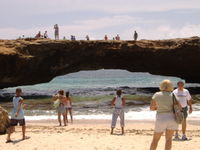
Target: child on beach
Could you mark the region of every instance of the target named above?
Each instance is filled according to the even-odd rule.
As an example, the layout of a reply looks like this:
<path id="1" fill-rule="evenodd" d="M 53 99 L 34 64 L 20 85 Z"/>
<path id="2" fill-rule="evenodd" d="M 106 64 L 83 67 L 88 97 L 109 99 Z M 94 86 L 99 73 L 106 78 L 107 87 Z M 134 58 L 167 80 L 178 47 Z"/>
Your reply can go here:
<path id="1" fill-rule="evenodd" d="M 61 115 L 63 115 L 63 118 L 64 126 L 68 125 L 66 123 L 66 112 L 65 105 L 67 101 L 66 100 L 66 96 L 64 96 L 64 90 L 60 90 L 59 89 L 58 94 L 54 95 L 53 98 L 54 101 L 58 101 L 59 104 L 58 105 L 57 110 L 58 114 L 58 118 L 59 126 L 62 126 L 61 119 Z"/>
<path id="2" fill-rule="evenodd" d="M 113 107 L 114 105 L 114 109 L 112 117 L 111 132 L 112 135 L 114 130 L 114 129 L 116 125 L 117 119 L 119 116 L 120 118 L 120 123 L 122 131 L 122 136 L 124 133 L 124 112 L 123 108 L 125 105 L 125 100 L 122 96 L 122 92 L 121 90 L 117 90 L 116 95 L 113 99 L 111 104 L 112 104 Z"/>
<path id="3" fill-rule="evenodd" d="M 72 110 L 72 101 L 70 97 L 69 96 L 69 92 L 66 92 L 66 101 L 67 99 L 65 107 L 66 109 L 66 119 L 68 123 L 68 116 L 67 118 L 68 112 L 69 112 L 71 119 L 71 123 L 73 123 L 73 119 Z"/>
<path id="4" fill-rule="evenodd" d="M 14 126 L 17 126 L 19 124 L 21 127 L 22 125 L 22 140 L 25 140 L 26 139 L 25 134 L 25 121 L 23 107 L 25 107 L 23 98 L 21 97 L 22 93 L 22 90 L 19 88 L 16 89 L 16 94 L 13 98 L 13 109 L 11 115 L 10 127 L 8 131 L 8 135 L 6 143 L 8 143 L 12 142 L 11 137 L 10 139 L 12 131 L 14 130 Z"/>

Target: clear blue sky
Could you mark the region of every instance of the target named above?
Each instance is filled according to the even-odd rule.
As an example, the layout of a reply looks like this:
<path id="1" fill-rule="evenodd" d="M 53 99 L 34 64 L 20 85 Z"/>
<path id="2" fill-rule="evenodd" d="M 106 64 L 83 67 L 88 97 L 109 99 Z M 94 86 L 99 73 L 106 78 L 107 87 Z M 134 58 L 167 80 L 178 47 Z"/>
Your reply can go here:
<path id="1" fill-rule="evenodd" d="M 200 0 L 0 0 L 0 12 L 1 16 L 0 27 L 0 39 L 11 39 L 19 37 L 20 35 L 33 36 L 39 31 L 43 32 L 47 30 L 50 37 L 53 37 L 53 25 L 57 23 L 59 25 L 61 37 L 66 36 L 68 39 L 71 34 L 76 35 L 78 39 L 83 39 L 87 33 L 93 39 L 102 39 L 106 33 L 111 38 L 119 33 L 122 39 L 132 39 L 134 29 L 138 31 L 140 39 L 164 39 L 181 37 L 200 36 Z"/>

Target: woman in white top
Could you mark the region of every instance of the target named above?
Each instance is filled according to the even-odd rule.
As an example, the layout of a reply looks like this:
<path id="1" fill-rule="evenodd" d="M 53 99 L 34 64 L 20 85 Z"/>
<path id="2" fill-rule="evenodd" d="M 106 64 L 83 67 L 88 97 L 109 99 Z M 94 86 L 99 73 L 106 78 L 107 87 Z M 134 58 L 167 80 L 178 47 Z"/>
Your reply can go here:
<path id="1" fill-rule="evenodd" d="M 72 108 L 72 101 L 69 95 L 69 92 L 66 92 L 66 102 L 65 106 L 66 110 L 66 119 L 68 123 L 68 116 L 67 118 L 68 112 L 69 112 L 71 120 L 71 123 L 73 123 L 73 119 Z"/>
<path id="2" fill-rule="evenodd" d="M 122 136 L 124 133 L 124 112 L 123 108 L 125 105 L 125 100 L 122 96 L 122 92 L 121 90 L 117 90 L 116 94 L 117 94 L 113 99 L 111 104 L 115 107 L 113 112 L 112 119 L 111 130 L 111 134 L 113 134 L 114 129 L 116 125 L 117 119 L 119 116 L 120 118 L 120 123 L 122 130 Z"/>

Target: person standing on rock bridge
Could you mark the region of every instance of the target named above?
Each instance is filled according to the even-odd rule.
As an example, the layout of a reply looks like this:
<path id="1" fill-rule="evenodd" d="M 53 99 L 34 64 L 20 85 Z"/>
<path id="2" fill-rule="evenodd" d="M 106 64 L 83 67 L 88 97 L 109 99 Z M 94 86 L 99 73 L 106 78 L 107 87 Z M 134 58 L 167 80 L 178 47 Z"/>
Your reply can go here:
<path id="1" fill-rule="evenodd" d="M 59 40 L 59 29 L 58 24 L 55 24 L 54 26 L 54 30 L 55 40 Z"/>
<path id="2" fill-rule="evenodd" d="M 138 37 L 138 34 L 135 30 L 134 35 L 134 41 L 137 41 Z"/>

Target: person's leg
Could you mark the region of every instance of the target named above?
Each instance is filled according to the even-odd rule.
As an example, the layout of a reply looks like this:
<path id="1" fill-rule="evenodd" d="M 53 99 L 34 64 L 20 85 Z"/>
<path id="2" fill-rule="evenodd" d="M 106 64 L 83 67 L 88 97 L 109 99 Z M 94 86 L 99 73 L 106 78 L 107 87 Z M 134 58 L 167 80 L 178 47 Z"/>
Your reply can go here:
<path id="1" fill-rule="evenodd" d="M 187 140 L 186 131 L 187 123 L 186 118 L 185 118 L 182 123 L 182 132 L 183 136 L 182 134 L 182 140 Z"/>
<path id="2" fill-rule="evenodd" d="M 114 110 L 112 117 L 111 131 L 111 134 L 113 134 L 113 131 L 116 125 L 117 120 L 118 116 L 118 113 L 117 115 L 116 110 Z"/>
<path id="3" fill-rule="evenodd" d="M 63 118 L 64 126 L 67 126 L 66 121 L 66 113 L 61 114 L 63 115 Z"/>
<path id="4" fill-rule="evenodd" d="M 14 128 L 14 126 L 10 126 L 8 130 L 7 142 L 11 141 L 11 135 Z"/>
<path id="5" fill-rule="evenodd" d="M 26 126 L 24 125 L 22 125 L 22 139 L 25 140 L 26 136 L 25 138 L 25 134 Z"/>
<path id="6" fill-rule="evenodd" d="M 124 120 L 124 111 L 122 109 L 119 116 L 120 118 L 120 123 L 122 130 L 122 136 L 124 133 L 124 125 L 125 127 Z"/>
<path id="7" fill-rule="evenodd" d="M 179 137 L 178 130 L 176 130 L 175 133 L 174 139 L 177 140 L 181 139 Z"/>
<path id="8" fill-rule="evenodd" d="M 184 119 L 182 123 L 182 134 L 185 135 L 186 133 L 186 125 L 187 127 L 186 123 L 186 119 Z"/>
<path id="9" fill-rule="evenodd" d="M 58 118 L 59 126 L 62 126 L 61 119 L 61 115 L 62 114 L 58 113 Z"/>
<path id="10" fill-rule="evenodd" d="M 71 123 L 73 123 L 73 119 L 72 108 L 70 108 L 69 111 L 71 119 Z"/>
<path id="11" fill-rule="evenodd" d="M 174 132 L 174 130 L 166 130 L 165 135 L 166 141 L 165 146 L 165 150 L 171 150 L 172 144 L 172 139 Z"/>
<path id="12" fill-rule="evenodd" d="M 153 139 L 150 147 L 150 150 L 156 150 L 158 143 L 163 133 L 163 132 L 159 133 L 154 133 Z"/>
<path id="13" fill-rule="evenodd" d="M 68 108 L 66 108 L 66 121 L 68 124 Z"/>

